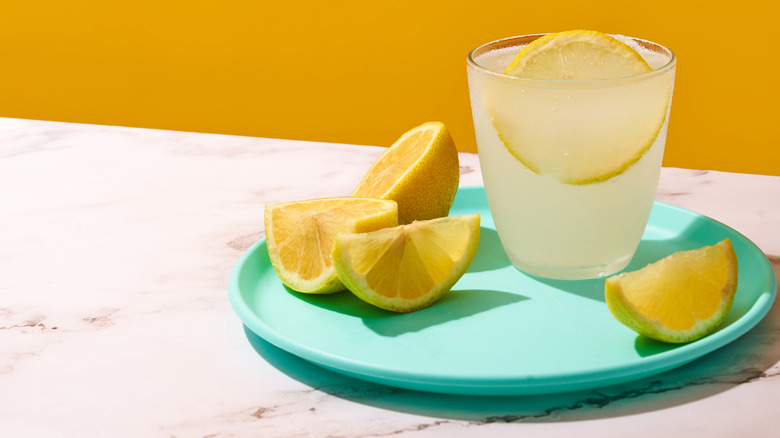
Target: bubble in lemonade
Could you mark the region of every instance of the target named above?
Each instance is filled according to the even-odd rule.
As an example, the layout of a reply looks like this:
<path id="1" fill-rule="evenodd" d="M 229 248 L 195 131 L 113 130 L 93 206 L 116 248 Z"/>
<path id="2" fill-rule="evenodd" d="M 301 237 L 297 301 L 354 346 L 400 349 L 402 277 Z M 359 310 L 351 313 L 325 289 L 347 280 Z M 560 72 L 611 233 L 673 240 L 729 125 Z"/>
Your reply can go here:
<path id="1" fill-rule="evenodd" d="M 675 58 L 672 52 L 654 43 L 624 38 L 616 39 L 596 32 L 574 31 L 540 37 L 536 36 L 517 37 L 486 44 L 470 53 L 468 70 L 471 101 L 480 160 L 487 197 L 498 234 L 509 258 L 515 266 L 531 274 L 556 278 L 593 278 L 617 272 L 629 263 L 640 241 L 652 207 L 662 162 L 674 79 Z"/>

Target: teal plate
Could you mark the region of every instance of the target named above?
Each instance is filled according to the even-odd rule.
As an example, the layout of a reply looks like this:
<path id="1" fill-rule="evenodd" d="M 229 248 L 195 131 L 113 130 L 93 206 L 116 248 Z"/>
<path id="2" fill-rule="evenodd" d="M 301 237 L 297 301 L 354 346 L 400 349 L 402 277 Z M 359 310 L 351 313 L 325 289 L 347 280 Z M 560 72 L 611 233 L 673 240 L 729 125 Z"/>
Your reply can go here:
<path id="1" fill-rule="evenodd" d="M 510 264 L 497 237 L 482 186 L 460 188 L 450 215 L 479 213 L 482 219 L 481 242 L 473 264 L 452 290 L 431 307 L 409 314 L 398 314 L 375 308 L 347 292 L 330 295 L 306 295 L 283 287 L 269 261 L 265 240 L 259 240 L 240 257 L 231 274 L 229 285 L 230 302 L 243 323 L 260 337 L 282 349 L 325 368 L 363 380 L 409 389 L 442 393 L 478 395 L 515 395 L 566 392 L 617 384 L 653 375 L 682 365 L 723 346 L 747 332 L 763 318 L 772 304 L 778 286 L 770 263 L 762 251 L 740 233 L 710 218 L 657 201 L 638 251 L 627 270 L 635 270 L 676 251 L 698 248 L 730 237 L 739 260 L 739 282 L 734 304 L 724 323 L 716 331 L 695 342 L 679 345 L 662 344 L 639 336 L 613 319 L 604 302 L 604 279 L 569 281 L 544 279 L 523 273 Z"/>

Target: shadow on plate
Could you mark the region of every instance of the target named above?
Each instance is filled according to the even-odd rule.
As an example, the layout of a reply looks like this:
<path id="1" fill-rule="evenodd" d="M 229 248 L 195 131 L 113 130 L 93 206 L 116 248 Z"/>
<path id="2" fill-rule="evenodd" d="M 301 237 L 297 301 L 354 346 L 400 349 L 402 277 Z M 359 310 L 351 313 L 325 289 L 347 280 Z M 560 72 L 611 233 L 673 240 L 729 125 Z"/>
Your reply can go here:
<path id="1" fill-rule="evenodd" d="M 668 352 L 687 344 L 678 344 L 661 342 L 639 335 L 637 335 L 635 342 L 635 351 L 642 357 L 647 357 Z"/>
<path id="2" fill-rule="evenodd" d="M 500 269 L 511 265 L 497 233 L 493 228 L 481 227 L 480 232 L 480 239 L 478 249 L 474 259 L 469 267 L 468 272 L 481 272 Z"/>
<path id="3" fill-rule="evenodd" d="M 780 359 L 780 306 L 776 302 L 765 318 L 749 332 L 733 342 L 688 364 L 667 372 L 632 382 L 593 390 L 556 394 L 528 396 L 465 396 L 419 392 L 391 387 L 355 379 L 322 368 L 276 347 L 262 339 L 245 327 L 245 333 L 252 347 L 269 363 L 295 380 L 330 395 L 366 405 L 405 413 L 481 423 L 494 423 L 576 421 L 628 415 L 664 409 L 693 402 L 728 390 L 738 385 L 777 375 L 778 371 L 769 372 Z"/>
<path id="4" fill-rule="evenodd" d="M 399 314 L 392 312 L 374 313 L 362 316 L 364 324 L 379 335 L 393 337 L 406 333 L 420 331 L 426 328 L 477 314 L 499 307 L 527 300 L 526 296 L 495 290 L 454 290 L 447 293 L 434 305 L 416 312 L 405 314 Z"/>
<path id="5" fill-rule="evenodd" d="M 346 292 L 330 295 L 319 295 L 301 294 L 290 291 L 294 296 L 313 305 L 332 311 L 362 319 L 366 327 L 383 336 L 394 337 L 405 333 L 421 331 L 426 328 L 467 317 L 499 307 L 527 300 L 525 296 L 502 291 L 487 290 L 452 290 L 448 292 L 433 305 L 427 308 L 414 312 L 405 314 L 393 312 L 381 309 L 362 301 L 351 293 Z"/>

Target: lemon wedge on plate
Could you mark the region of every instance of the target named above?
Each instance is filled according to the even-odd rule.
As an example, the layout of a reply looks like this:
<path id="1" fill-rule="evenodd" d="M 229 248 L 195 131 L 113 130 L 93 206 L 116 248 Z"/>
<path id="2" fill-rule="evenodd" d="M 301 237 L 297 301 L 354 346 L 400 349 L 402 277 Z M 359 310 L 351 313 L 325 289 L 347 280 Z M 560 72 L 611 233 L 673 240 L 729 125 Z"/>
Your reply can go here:
<path id="1" fill-rule="evenodd" d="M 391 199 L 398 203 L 399 224 L 407 224 L 415 220 L 424 220 L 447 216 L 458 188 L 459 180 L 459 162 L 456 147 L 445 125 L 440 122 L 428 122 L 414 128 L 405 133 L 374 162 L 352 193 L 356 197 Z"/>
<path id="2" fill-rule="evenodd" d="M 397 205 L 394 201 L 388 200 L 343 197 L 341 198 L 323 198 L 268 205 L 265 208 L 265 229 L 267 245 L 270 260 L 278 276 L 287 287 L 299 292 L 318 294 L 338 292 L 345 289 L 334 271 L 331 258 L 337 233 L 366 232 L 397 225 Z"/>
<path id="3" fill-rule="evenodd" d="M 477 251 L 480 233 L 480 215 L 471 215 L 439 218 L 366 233 L 337 235 L 333 256 L 334 266 L 341 281 L 360 299 L 383 309 L 399 312 L 412 312 L 429 306 L 451 289 L 467 270 Z"/>
<path id="4" fill-rule="evenodd" d="M 680 343 L 693 341 L 710 333 L 720 325 L 730 310 L 737 289 L 738 277 L 738 262 L 730 240 L 726 239 L 714 245 L 692 250 L 678 252 L 636 271 L 609 277 L 605 284 L 606 305 L 617 320 L 641 335 L 664 342 Z"/>

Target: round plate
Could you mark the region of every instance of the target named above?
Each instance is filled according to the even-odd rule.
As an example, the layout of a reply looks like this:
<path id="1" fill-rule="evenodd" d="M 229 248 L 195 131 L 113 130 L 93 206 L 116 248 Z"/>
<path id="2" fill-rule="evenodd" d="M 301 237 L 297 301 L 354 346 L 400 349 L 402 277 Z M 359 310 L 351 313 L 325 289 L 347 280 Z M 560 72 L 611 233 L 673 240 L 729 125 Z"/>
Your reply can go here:
<path id="1" fill-rule="evenodd" d="M 604 301 L 604 279 L 573 281 L 543 279 L 526 274 L 511 266 L 497 237 L 482 186 L 461 188 L 449 215 L 480 214 L 482 219 L 481 241 L 473 264 L 452 290 L 431 307 L 405 315 L 377 309 L 347 292 L 330 295 L 299 294 L 282 285 L 270 263 L 264 238 L 257 242 L 240 257 L 229 280 L 229 297 L 235 311 L 248 328 L 269 342 L 289 352 L 328 369 L 360 379 L 408 389 L 445 393 L 481 395 L 513 395 L 550 393 L 580 390 L 620 383 L 666 371 L 689 362 L 738 338 L 761 320 L 773 302 L 778 285 L 767 257 L 746 237 L 713 219 L 657 201 L 638 251 L 627 270 L 635 270 L 679 250 L 695 249 L 730 237 L 739 260 L 739 283 L 733 306 L 725 321 L 716 331 L 694 342 L 677 346 L 645 339 L 616 321 L 609 312 Z"/>

